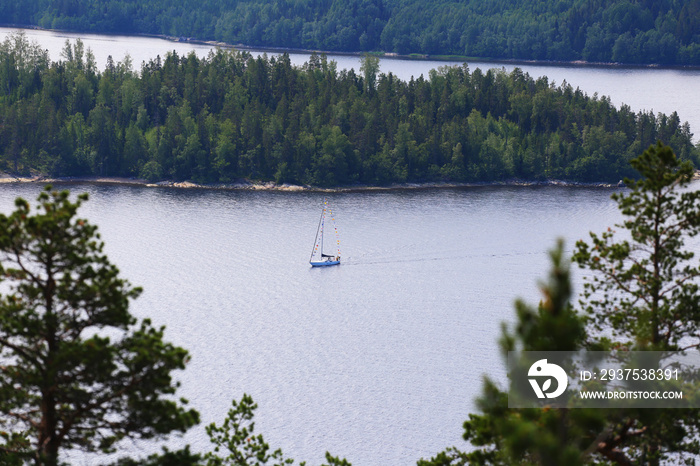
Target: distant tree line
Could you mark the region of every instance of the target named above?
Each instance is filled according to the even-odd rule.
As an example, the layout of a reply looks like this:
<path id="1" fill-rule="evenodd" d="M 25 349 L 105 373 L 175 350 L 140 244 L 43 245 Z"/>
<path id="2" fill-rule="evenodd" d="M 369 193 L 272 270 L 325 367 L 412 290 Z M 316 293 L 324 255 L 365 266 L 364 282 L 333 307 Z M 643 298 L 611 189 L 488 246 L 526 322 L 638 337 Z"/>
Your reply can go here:
<path id="1" fill-rule="evenodd" d="M 689 125 L 681 123 L 677 114 L 634 113 L 627 105 L 616 109 L 607 97 L 589 96 L 565 83 L 556 86 L 544 77 L 536 80 L 521 71 L 471 70 L 466 66 L 439 69 L 405 83 L 391 74 L 380 74 L 376 57 L 365 56 L 360 73 L 336 70 L 335 63 L 315 55 L 301 68 L 292 66 L 288 56 L 255 58 L 247 53 L 219 50 L 204 58 L 172 54 L 143 63 L 140 73 L 134 72 L 129 59 L 119 63 L 109 62 L 104 71 L 97 71 L 93 55 L 79 42 L 66 44 L 60 62 L 50 62 L 45 52 L 19 34 L 7 39 L 0 48 L 0 169 L 21 175 L 36 172 L 57 176 L 118 176 L 224 183 L 241 178 L 328 186 L 358 183 L 373 184 L 442 181 L 477 182 L 517 178 L 530 180 L 561 179 L 584 181 L 617 181 L 630 173 L 629 160 L 659 139 L 670 145 L 681 159 L 698 161 L 698 149 L 693 145 Z"/>
<path id="2" fill-rule="evenodd" d="M 163 34 L 254 45 L 345 51 L 377 51 L 510 59 L 556 60 L 570 61 L 576 60 L 677 65 L 700 65 L 700 0 L 564 0 L 556 2 L 513 0 L 279 0 L 272 2 L 260 0 L 225 1 L 221 0 L 37 0 L 30 2 L 0 0 L 0 20 L 4 24 L 35 25 L 48 28 L 95 32 Z"/>

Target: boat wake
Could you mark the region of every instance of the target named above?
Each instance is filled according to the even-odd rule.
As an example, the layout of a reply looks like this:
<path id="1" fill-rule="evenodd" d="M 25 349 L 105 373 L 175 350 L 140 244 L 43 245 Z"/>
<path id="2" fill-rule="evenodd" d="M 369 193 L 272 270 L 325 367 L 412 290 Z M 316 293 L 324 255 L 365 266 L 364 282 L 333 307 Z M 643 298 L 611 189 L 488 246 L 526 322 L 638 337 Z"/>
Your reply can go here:
<path id="1" fill-rule="evenodd" d="M 343 259 L 343 266 L 357 266 L 402 263 L 414 263 L 436 261 L 469 260 L 487 259 L 508 258 L 506 257 L 545 255 L 547 251 L 539 252 L 495 253 L 473 254 L 439 254 L 427 256 L 401 257 L 377 257 L 371 258 L 364 256 L 348 256 Z"/>

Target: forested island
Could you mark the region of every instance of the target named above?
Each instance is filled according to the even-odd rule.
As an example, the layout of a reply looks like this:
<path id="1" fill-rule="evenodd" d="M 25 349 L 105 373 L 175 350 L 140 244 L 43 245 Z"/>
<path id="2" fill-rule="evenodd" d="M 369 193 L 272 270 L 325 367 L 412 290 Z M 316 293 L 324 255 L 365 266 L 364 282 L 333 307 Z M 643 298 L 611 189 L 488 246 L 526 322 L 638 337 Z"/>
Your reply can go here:
<path id="1" fill-rule="evenodd" d="M 11 0 L 0 0 L 0 20 L 4 24 L 14 24 L 97 33 L 153 34 L 261 46 L 286 47 L 334 51 L 380 51 L 407 54 L 453 55 L 501 59 L 612 62 L 635 64 L 700 65 L 700 0 L 566 0 L 555 2 L 512 0 L 304 0 L 279 0 L 272 2 L 261 0 L 226 1 L 222 0 L 73 0 L 18 2 Z"/>
<path id="2" fill-rule="evenodd" d="M 674 114 L 634 113 L 627 105 L 617 109 L 607 97 L 590 96 L 564 82 L 556 86 L 545 78 L 534 79 L 519 69 L 510 72 L 463 67 L 442 68 L 408 82 L 380 73 L 376 57 L 365 56 L 360 73 L 336 69 L 335 63 L 315 54 L 303 68 L 292 66 L 288 56 L 255 58 L 244 52 L 218 50 L 207 57 L 169 55 L 152 59 L 136 72 L 129 61 L 108 64 L 104 72 L 97 69 L 91 53 L 79 42 L 66 44 L 61 62 L 50 62 L 46 53 L 20 34 L 7 39 L 0 49 L 0 170 L 19 175 L 138 177 L 150 180 L 189 180 L 201 183 L 226 183 L 241 179 L 323 186 L 449 181 L 456 182 L 556 179 L 589 182 L 614 182 L 633 174 L 628 161 L 659 139 L 671 146 L 681 159 L 698 161 L 698 149 L 693 145 L 691 129 Z"/>

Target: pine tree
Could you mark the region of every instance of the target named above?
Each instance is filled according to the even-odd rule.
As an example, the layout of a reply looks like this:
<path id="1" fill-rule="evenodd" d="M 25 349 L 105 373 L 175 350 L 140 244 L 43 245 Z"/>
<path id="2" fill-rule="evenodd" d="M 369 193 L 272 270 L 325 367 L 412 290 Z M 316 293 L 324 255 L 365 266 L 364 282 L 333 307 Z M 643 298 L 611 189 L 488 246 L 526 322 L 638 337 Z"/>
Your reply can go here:
<path id="1" fill-rule="evenodd" d="M 129 311 L 129 303 L 139 295 L 141 290 L 130 285 L 106 256 L 96 226 L 75 216 L 87 194 L 72 202 L 67 191 L 57 192 L 48 187 L 39 196 L 36 212 L 24 199 L 17 199 L 15 212 L 0 216 L 0 359 L 0 422 L 3 427 L 5 444 L 0 450 L 8 459 L 23 454 L 38 465 L 58 465 L 60 451 L 78 449 L 89 452 L 113 452 L 119 440 L 160 438 L 174 431 L 184 431 L 198 421 L 198 412 L 184 407 L 186 400 L 173 398 L 178 384 L 172 380 L 171 371 L 184 368 L 188 352 L 163 340 L 164 327 L 154 328 L 149 320 L 138 321 Z"/>
<path id="2" fill-rule="evenodd" d="M 587 348 L 601 350 L 620 349 L 662 351 L 670 356 L 700 349 L 700 295 L 698 291 L 700 264 L 685 243 L 700 232 L 700 191 L 688 189 L 694 171 L 690 162 L 680 162 L 671 149 L 659 142 L 630 162 L 642 177 L 637 180 L 625 180 L 631 191 L 613 195 L 625 219 L 617 228 L 625 230 L 622 240 L 612 227 L 600 235 L 591 232 L 591 245 L 579 240 L 573 260 L 592 273 L 586 278 L 582 305 L 591 318 Z M 697 440 L 700 427 L 697 410 L 689 409 L 669 410 L 641 410 L 617 411 L 617 421 L 599 440 L 597 451 L 610 459 L 612 454 L 620 465 L 637 462 L 653 465 L 671 457 L 675 463 L 700 452 Z M 700 368 L 685 377 L 700 377 Z"/>
<path id="3" fill-rule="evenodd" d="M 580 409 L 508 409 L 508 393 L 499 389 L 496 383 L 486 378 L 482 397 L 476 401 L 483 414 L 471 414 L 464 424 L 464 438 L 476 448 L 469 452 L 462 452 L 454 448 L 448 449 L 430 460 L 420 460 L 418 466 L 495 465 L 532 464 L 557 466 L 563 464 L 572 466 L 585 464 L 586 450 L 593 441 L 597 433 L 605 425 L 602 410 Z M 505 359 L 510 351 L 575 351 L 581 348 L 585 339 L 585 319 L 578 315 L 570 303 L 571 290 L 568 263 L 563 254 L 563 243 L 559 242 L 558 246 L 551 252 L 552 267 L 548 281 L 541 286 L 543 299 L 536 309 L 520 300 L 516 302 L 517 321 L 513 330 L 504 325 L 500 345 Z"/>
<path id="4" fill-rule="evenodd" d="M 260 466 L 264 465 L 281 466 L 294 464 L 294 460 L 290 458 L 285 458 L 281 449 L 271 451 L 271 447 L 266 443 L 262 434 L 255 435 L 254 411 L 258 408 L 251 396 L 244 394 L 240 401 L 232 400 L 232 406 L 221 426 L 211 423 L 206 429 L 211 442 L 214 446 L 214 450 L 204 455 L 204 466 Z M 320 466 L 352 466 L 350 462 L 341 457 L 334 457 L 327 451 L 325 455 L 326 463 Z M 298 466 L 305 466 L 307 462 L 301 462 Z"/>
<path id="5" fill-rule="evenodd" d="M 612 228 L 599 235 L 591 233 L 592 245 L 579 240 L 572 260 L 592 273 L 586 279 L 581 304 L 586 315 L 578 315 L 568 301 L 570 291 L 568 273 L 561 259 L 561 246 L 553 255 L 553 270 L 549 284 L 542 288 L 545 296 L 537 312 L 521 303 L 517 303 L 517 323 L 515 332 L 505 331 L 501 344 L 504 351 L 644 350 L 663 351 L 670 355 L 699 350 L 700 346 L 700 296 L 698 292 L 699 267 L 692 251 L 685 247 L 685 242 L 700 232 L 700 192 L 687 187 L 693 176 L 692 164 L 678 160 L 670 148 L 658 142 L 630 163 L 642 176 L 637 180 L 625 180 L 630 191 L 613 195 L 626 219 L 618 227 L 627 231 L 621 240 Z M 482 398 L 477 401 L 482 414 L 472 414 L 465 424 L 464 438 L 477 448 L 469 452 L 448 449 L 429 461 L 420 461 L 419 466 L 438 466 L 470 464 L 496 464 L 576 465 L 580 464 L 657 465 L 667 461 L 676 464 L 694 464 L 699 452 L 700 418 L 696 409 L 509 409 L 507 394 L 487 378 Z M 700 369 L 684 375 L 698 379 Z"/>
<path id="6" fill-rule="evenodd" d="M 685 241 L 700 233 L 700 191 L 686 189 L 694 171 L 691 162 L 679 162 L 670 147 L 657 143 L 631 162 L 643 177 L 636 181 L 626 180 L 631 192 L 612 195 L 626 219 L 617 227 L 628 231 L 629 239 L 619 240 L 615 230 L 611 228 L 599 235 L 591 233 L 591 245 L 579 240 L 574 260 L 582 267 L 593 272 L 585 283 L 584 308 L 593 318 L 593 330 L 612 329 L 613 338 L 594 335 L 590 342 L 606 349 L 616 346 L 626 346 L 636 350 L 674 351 L 700 347 L 700 295 L 698 291 L 699 263 L 692 261 L 694 253 L 685 247 Z"/>

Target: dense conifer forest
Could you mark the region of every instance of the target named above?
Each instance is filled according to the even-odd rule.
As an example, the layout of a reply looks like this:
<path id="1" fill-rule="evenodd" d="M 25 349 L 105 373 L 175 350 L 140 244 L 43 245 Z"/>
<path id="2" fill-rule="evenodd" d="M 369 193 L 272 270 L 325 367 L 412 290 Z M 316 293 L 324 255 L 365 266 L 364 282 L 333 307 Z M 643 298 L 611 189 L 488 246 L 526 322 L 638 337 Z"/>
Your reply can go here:
<path id="1" fill-rule="evenodd" d="M 572 60 L 679 65 L 700 65 L 700 0 L 561 0 L 556 2 L 512 0 L 260 0 L 38 0 L 28 2 L 0 0 L 0 21 L 4 24 L 19 24 L 87 32 L 144 33 L 257 45 L 341 51 L 378 51 L 507 59 Z"/>
<path id="2" fill-rule="evenodd" d="M 534 79 L 522 71 L 472 70 L 467 66 L 438 69 L 408 82 L 378 72 L 378 59 L 366 55 L 360 73 L 336 70 L 335 63 L 315 54 L 303 68 L 293 67 L 288 56 L 255 58 L 248 53 L 220 50 L 204 58 L 172 54 L 150 60 L 136 73 L 128 59 L 117 64 L 110 61 L 104 71 L 97 69 L 91 52 L 80 43 L 66 44 L 61 62 L 50 62 L 45 52 L 17 34 L 0 46 L 0 169 L 17 174 L 41 173 L 56 176 L 121 176 L 160 180 L 191 180 L 204 183 L 226 183 L 241 178 L 326 186 L 360 183 L 377 185 L 400 182 L 531 180 L 556 179 L 615 182 L 630 173 L 629 160 L 659 139 L 670 145 L 682 159 L 699 159 L 689 126 L 680 121 L 677 114 L 666 115 L 632 111 L 627 105 L 616 109 L 607 97 L 589 96 L 565 83 L 556 85 L 545 78 Z"/>

